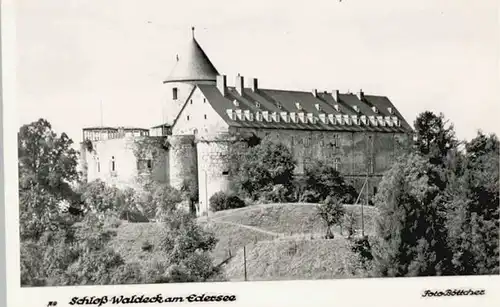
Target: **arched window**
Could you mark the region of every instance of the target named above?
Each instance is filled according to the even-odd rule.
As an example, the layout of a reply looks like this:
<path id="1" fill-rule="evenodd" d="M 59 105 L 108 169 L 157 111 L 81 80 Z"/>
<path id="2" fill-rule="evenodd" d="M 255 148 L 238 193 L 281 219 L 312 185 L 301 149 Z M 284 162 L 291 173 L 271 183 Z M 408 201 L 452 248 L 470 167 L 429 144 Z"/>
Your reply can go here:
<path id="1" fill-rule="evenodd" d="M 111 163 L 111 171 L 112 171 L 114 172 L 116 168 L 114 167 L 116 166 L 115 163 L 115 158 L 116 157 L 112 156 Z"/>

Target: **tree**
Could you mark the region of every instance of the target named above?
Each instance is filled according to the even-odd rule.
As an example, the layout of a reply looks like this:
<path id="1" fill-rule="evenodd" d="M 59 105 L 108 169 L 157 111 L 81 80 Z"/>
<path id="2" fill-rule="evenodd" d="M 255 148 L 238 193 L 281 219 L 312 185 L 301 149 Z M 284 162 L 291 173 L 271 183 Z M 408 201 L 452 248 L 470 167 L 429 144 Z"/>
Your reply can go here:
<path id="1" fill-rule="evenodd" d="M 446 207 L 441 196 L 439 187 L 432 180 L 436 167 L 418 155 L 412 154 L 397 162 L 384 176 L 380 185 L 380 189 L 375 198 L 375 203 L 379 210 L 380 214 L 377 220 L 377 249 L 374 249 L 374 259 L 375 275 L 382 276 L 396 277 L 403 276 L 434 276 L 451 274 L 451 253 L 447 243 L 448 235 L 445 223 L 446 219 Z"/>
<path id="2" fill-rule="evenodd" d="M 315 161 L 314 163 L 306 168 L 303 180 L 305 181 L 305 190 L 301 197 L 300 201 L 313 202 L 319 202 L 324 200 L 329 196 L 335 196 L 342 199 L 348 203 L 352 203 L 355 201 L 357 194 L 354 188 L 345 182 L 344 179 L 336 169 L 332 166 L 327 164 L 323 161 Z"/>
<path id="3" fill-rule="evenodd" d="M 335 234 L 331 231 L 331 227 L 337 224 L 340 224 L 345 213 L 345 209 L 344 208 L 342 199 L 334 196 L 328 196 L 323 203 L 317 206 L 317 212 L 319 216 L 325 224 L 326 228 L 326 232 L 325 239 L 333 239 Z"/>
<path id="4" fill-rule="evenodd" d="M 236 149 L 230 154 L 233 178 L 234 190 L 253 200 L 257 200 L 263 191 L 272 191 L 275 185 L 281 185 L 287 189 L 289 195 L 292 190 L 295 164 L 290 150 L 286 146 L 265 139 L 261 142 L 251 147 L 246 147 L 235 146 Z"/>
<path id="5" fill-rule="evenodd" d="M 451 202 L 448 223 L 454 254 L 453 261 L 456 273 L 463 275 L 499 274 L 499 183 L 499 166 L 500 144 L 496 135 L 487 136 L 479 132 L 476 138 L 467 143 L 463 171 L 459 176 L 454 177 L 447 191 L 451 196 Z"/>
<path id="6" fill-rule="evenodd" d="M 94 213 L 98 213 L 102 214 L 109 211 L 113 211 L 118 212 L 124 205 L 120 197 L 120 192 L 118 188 L 108 186 L 106 183 L 99 179 L 96 179 L 85 186 L 81 197 L 85 205 L 85 209 Z"/>
<path id="7" fill-rule="evenodd" d="M 178 205 L 182 202 L 182 195 L 180 191 L 172 187 L 167 184 L 157 184 L 152 192 L 152 197 L 151 202 L 156 211 L 155 216 L 156 219 L 161 219 L 167 215 L 171 212 L 177 209 Z"/>
<path id="8" fill-rule="evenodd" d="M 195 215 L 197 211 L 196 204 L 199 200 L 199 194 L 198 183 L 195 176 L 192 176 L 188 179 L 184 179 L 181 189 L 180 189 L 183 196 L 185 198 L 189 201 L 190 207 L 190 212 Z"/>
<path id="9" fill-rule="evenodd" d="M 420 114 L 415 121 L 415 149 L 422 155 L 428 158 L 430 163 L 437 165 L 443 165 L 446 157 L 452 149 L 457 147 L 458 142 L 455 136 L 454 128 L 452 124 L 448 124 L 443 114 L 436 115 L 429 111 L 427 111 Z"/>
<path id="10" fill-rule="evenodd" d="M 155 282 L 197 282 L 206 281 L 219 276 L 221 272 L 213 263 L 210 253 L 215 247 L 217 240 L 213 234 L 204 230 L 197 224 L 195 219 L 189 213 L 178 210 L 175 210 L 165 217 L 163 232 L 158 247 L 165 255 L 163 262 L 158 264 L 160 276 Z"/>
<path id="11" fill-rule="evenodd" d="M 19 178 L 20 218 L 21 238 L 25 239 L 31 236 L 36 239 L 59 218 L 58 205 L 63 199 L 73 201 L 77 198 L 70 185 L 78 179 L 77 167 L 77 152 L 71 148 L 73 141 L 64 133 L 58 135 L 53 131 L 49 122 L 40 118 L 38 121 L 22 126 L 18 132 Z"/>

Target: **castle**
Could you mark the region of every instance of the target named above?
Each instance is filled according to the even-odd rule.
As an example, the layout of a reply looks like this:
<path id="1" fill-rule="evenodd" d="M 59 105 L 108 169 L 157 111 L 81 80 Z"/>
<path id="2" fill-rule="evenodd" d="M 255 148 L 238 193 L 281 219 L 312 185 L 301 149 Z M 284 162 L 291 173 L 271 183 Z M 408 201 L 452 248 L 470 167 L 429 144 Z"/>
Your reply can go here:
<path id="1" fill-rule="evenodd" d="M 198 183 L 199 195 L 198 215 L 208 211 L 208 201 L 215 192 L 228 190 L 231 177 L 228 166 L 228 150 L 233 144 L 231 135 L 250 135 L 279 141 L 290 149 L 297 163 L 296 172 L 300 174 L 308 164 L 315 159 L 324 160 L 332 165 L 359 190 L 374 194 L 384 171 L 391 166 L 400 147 L 406 147 L 411 138 L 412 129 L 387 97 L 368 95 L 360 91 L 356 93 L 341 93 L 337 90 L 327 91 L 313 90 L 309 92 L 260 88 L 256 78 L 249 79 L 247 85 L 243 76 L 237 76 L 233 87 L 227 85 L 227 78 L 218 72 L 195 38 L 194 31 L 186 53 L 176 57 L 176 64 L 171 74 L 163 83 L 168 97 L 165 101 L 165 108 L 172 117 L 168 122 L 148 129 L 129 127 L 104 127 L 84 128 L 81 155 L 81 162 L 86 180 L 100 179 L 119 186 L 130 186 L 145 176 L 153 180 L 169 184 L 179 189 L 187 179 Z M 152 150 L 147 144 L 160 144 L 161 150 Z"/>

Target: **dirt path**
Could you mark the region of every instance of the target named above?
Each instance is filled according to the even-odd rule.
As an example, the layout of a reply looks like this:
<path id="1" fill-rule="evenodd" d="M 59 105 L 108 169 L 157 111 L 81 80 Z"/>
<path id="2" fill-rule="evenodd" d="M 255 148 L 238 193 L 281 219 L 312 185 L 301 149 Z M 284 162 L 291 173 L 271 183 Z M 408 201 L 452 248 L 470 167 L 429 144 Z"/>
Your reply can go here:
<path id="1" fill-rule="evenodd" d="M 244 228 L 258 232 L 259 232 L 273 236 L 278 237 L 280 237 L 284 235 L 284 234 L 274 232 L 262 229 L 257 227 L 245 225 L 237 223 L 230 222 L 224 221 L 220 221 L 216 219 L 211 219 L 210 221 L 215 223 L 231 225 L 242 228 Z"/>

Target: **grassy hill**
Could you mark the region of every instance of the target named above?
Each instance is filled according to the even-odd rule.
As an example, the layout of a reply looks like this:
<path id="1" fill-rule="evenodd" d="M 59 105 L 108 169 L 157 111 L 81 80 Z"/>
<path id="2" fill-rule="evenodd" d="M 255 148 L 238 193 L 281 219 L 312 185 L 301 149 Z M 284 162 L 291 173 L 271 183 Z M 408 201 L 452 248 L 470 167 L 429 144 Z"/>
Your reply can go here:
<path id="1" fill-rule="evenodd" d="M 209 218 L 199 218 L 198 222 L 208 230 L 213 231 L 219 240 L 212 254 L 216 263 L 228 262 L 224 265 L 228 280 L 243 280 L 243 246 L 246 246 L 247 256 L 247 275 L 250 280 L 312 279 L 349 277 L 349 275 L 344 269 L 344 261 L 351 256 L 346 239 L 340 235 L 340 229 L 335 228 L 336 236 L 333 240 L 322 239 L 325 229 L 320 218 L 316 214 L 315 204 L 288 203 L 290 204 L 276 204 L 258 205 L 210 214 Z M 124 223 L 116 228 L 116 234 L 110 245 L 129 262 L 143 262 L 154 258 L 161 259 L 161 252 L 154 250 L 150 252 L 141 250 L 144 243 L 149 242 L 154 246 L 163 231 L 160 223 Z M 365 234 L 374 233 L 374 219 L 378 213 L 375 207 L 364 207 L 365 225 Z M 346 209 L 353 212 L 360 219 L 360 206 L 348 205 Z"/>

